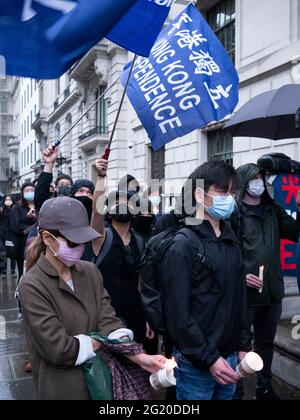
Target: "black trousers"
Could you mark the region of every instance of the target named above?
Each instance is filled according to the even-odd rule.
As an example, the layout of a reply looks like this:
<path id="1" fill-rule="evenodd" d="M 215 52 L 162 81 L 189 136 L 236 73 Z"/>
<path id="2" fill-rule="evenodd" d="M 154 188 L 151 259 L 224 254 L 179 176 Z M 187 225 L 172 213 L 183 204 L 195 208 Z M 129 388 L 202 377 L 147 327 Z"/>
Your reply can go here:
<path id="1" fill-rule="evenodd" d="M 20 279 L 23 273 L 24 269 L 25 254 L 26 242 L 26 236 L 22 237 L 19 245 L 17 261 L 18 273 L 18 277 L 20 281 Z"/>
<path id="2" fill-rule="evenodd" d="M 282 302 L 278 303 L 274 303 L 268 306 L 254 307 L 249 308 L 249 319 L 254 328 L 254 342 L 253 348 L 261 357 L 264 363 L 264 367 L 262 371 L 257 374 L 257 388 L 268 389 L 272 388 L 272 365 L 274 350 L 274 340 L 276 335 L 277 327 L 281 317 L 282 311 Z"/>
<path id="3" fill-rule="evenodd" d="M 282 311 L 282 302 L 265 306 L 249 307 L 248 310 L 248 315 L 250 323 L 254 330 L 253 343 L 253 350 L 259 354 L 263 360 L 264 364 L 263 370 L 257 374 L 257 381 L 256 385 L 258 389 L 266 390 L 272 388 L 272 365 L 274 350 L 274 340 L 276 335 L 277 327 L 281 317 Z M 242 381 L 238 384 L 234 400 L 235 399 L 242 399 L 244 394 Z"/>

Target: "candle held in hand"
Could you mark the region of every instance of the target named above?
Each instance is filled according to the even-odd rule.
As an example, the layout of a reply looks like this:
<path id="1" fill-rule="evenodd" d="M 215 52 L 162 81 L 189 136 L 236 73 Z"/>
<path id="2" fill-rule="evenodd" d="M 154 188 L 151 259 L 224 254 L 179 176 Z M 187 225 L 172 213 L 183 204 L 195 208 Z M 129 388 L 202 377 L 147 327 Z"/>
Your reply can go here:
<path id="1" fill-rule="evenodd" d="M 259 269 L 259 279 L 263 281 L 264 279 L 264 266 L 260 266 Z M 257 292 L 262 293 L 263 289 L 263 285 L 259 290 L 259 291 Z"/>
<path id="2" fill-rule="evenodd" d="M 176 385 L 176 380 L 174 376 L 174 368 L 178 366 L 177 365 L 174 359 L 170 360 L 167 360 L 166 364 L 165 362 L 165 367 L 157 372 L 153 373 L 150 377 L 150 382 L 152 387 L 157 391 L 159 391 L 165 388 Z"/>

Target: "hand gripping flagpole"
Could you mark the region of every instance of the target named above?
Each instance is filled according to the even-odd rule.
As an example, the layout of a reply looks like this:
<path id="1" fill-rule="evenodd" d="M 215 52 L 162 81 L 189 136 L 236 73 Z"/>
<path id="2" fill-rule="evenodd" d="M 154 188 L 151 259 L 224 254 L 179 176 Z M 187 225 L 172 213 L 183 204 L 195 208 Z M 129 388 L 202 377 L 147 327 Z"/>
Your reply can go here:
<path id="1" fill-rule="evenodd" d="M 109 142 L 104 154 L 104 159 L 108 160 L 110 153 L 110 149 L 118 121 L 123 103 L 125 98 L 125 96 L 130 79 L 133 70 L 137 55 L 135 55 L 132 62 L 128 77 L 126 82 L 120 103 L 117 114 L 114 124 L 113 129 L 111 133 Z M 96 100 L 88 109 L 71 127 L 60 139 L 56 140 L 52 146 L 53 150 L 59 146 L 64 138 L 68 137 L 67 136 L 74 128 L 95 105 L 104 97 L 107 92 L 111 90 L 113 86 L 115 86 L 118 81 L 118 78 L 113 84 L 108 87 Z"/>
<path id="2" fill-rule="evenodd" d="M 111 133 L 109 142 L 104 154 L 104 159 L 108 160 L 110 155 L 111 147 L 112 142 L 116 128 L 119 118 L 121 110 L 125 97 L 125 96 L 130 79 L 134 66 L 135 62 L 137 58 L 137 55 L 135 54 L 132 62 L 127 80 L 124 89 L 121 99 L 117 114 L 112 131 Z"/>

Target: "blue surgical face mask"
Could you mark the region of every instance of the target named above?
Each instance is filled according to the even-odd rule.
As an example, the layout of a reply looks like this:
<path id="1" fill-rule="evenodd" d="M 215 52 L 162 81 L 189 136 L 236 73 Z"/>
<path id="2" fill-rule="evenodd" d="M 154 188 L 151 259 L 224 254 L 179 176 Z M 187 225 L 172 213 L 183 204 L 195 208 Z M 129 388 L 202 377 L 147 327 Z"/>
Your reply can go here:
<path id="1" fill-rule="evenodd" d="M 28 192 L 24 193 L 24 199 L 29 202 L 33 202 L 35 197 L 35 194 L 33 190 L 32 192 Z"/>
<path id="2" fill-rule="evenodd" d="M 205 195 L 207 195 L 213 199 L 213 203 L 212 207 L 209 208 L 205 207 L 206 210 L 209 215 L 213 218 L 217 220 L 225 220 L 229 218 L 232 214 L 235 208 L 235 201 L 234 197 L 230 195 L 228 196 L 211 196 L 207 194 Z"/>

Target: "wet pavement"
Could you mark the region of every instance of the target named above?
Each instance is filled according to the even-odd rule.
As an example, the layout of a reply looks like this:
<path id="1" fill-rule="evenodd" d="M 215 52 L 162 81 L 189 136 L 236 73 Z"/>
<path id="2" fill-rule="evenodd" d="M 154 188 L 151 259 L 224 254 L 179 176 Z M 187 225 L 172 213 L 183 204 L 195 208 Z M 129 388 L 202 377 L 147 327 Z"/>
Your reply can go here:
<path id="1" fill-rule="evenodd" d="M 30 374 L 25 373 L 25 366 L 28 360 L 23 323 L 18 317 L 18 307 L 16 299 L 14 297 L 15 290 L 17 283 L 17 279 L 9 277 L 6 279 L 0 279 L 0 400 L 30 400 L 34 399 L 33 382 Z M 279 396 L 284 400 L 300 400 L 300 393 L 291 388 L 287 385 L 275 378 L 274 381 L 274 389 Z M 253 400 L 255 389 L 255 378 L 245 381 L 245 400 Z"/>
<path id="2" fill-rule="evenodd" d="M 14 294 L 17 282 L 17 278 L 13 278 L 9 275 L 7 279 L 0 278 L 0 400 L 32 400 L 34 397 L 33 385 L 31 375 L 25 372 L 25 366 L 28 361 L 27 351 L 24 331 L 23 322 L 18 319 L 18 306 Z"/>

